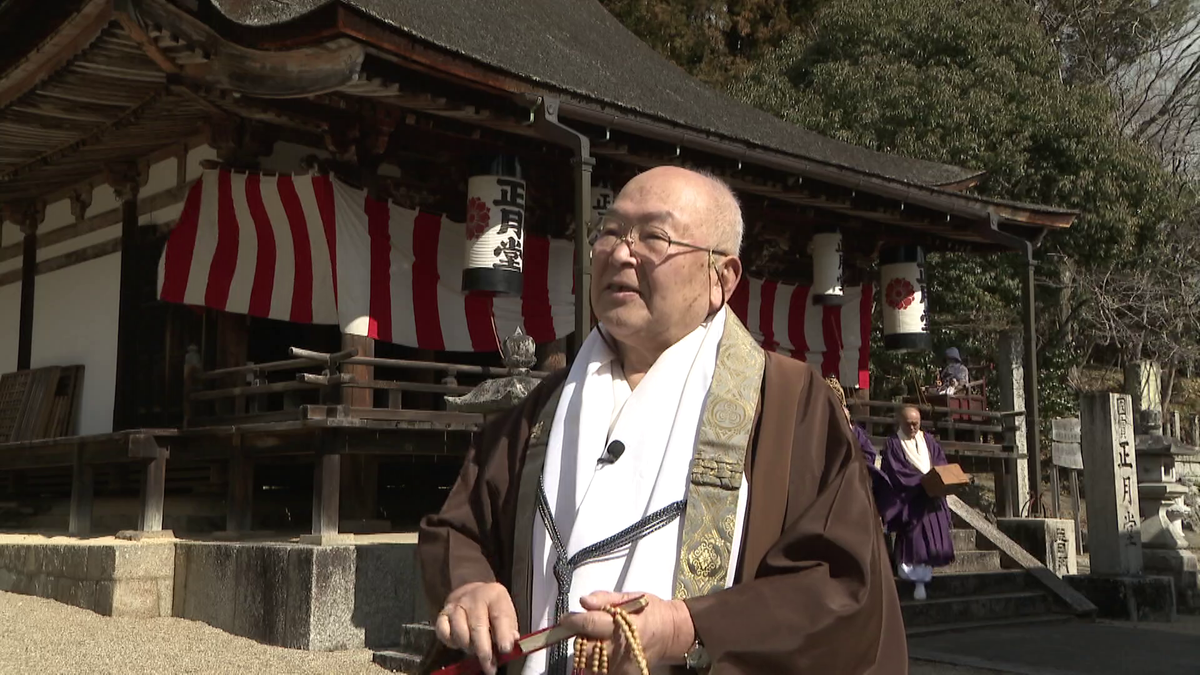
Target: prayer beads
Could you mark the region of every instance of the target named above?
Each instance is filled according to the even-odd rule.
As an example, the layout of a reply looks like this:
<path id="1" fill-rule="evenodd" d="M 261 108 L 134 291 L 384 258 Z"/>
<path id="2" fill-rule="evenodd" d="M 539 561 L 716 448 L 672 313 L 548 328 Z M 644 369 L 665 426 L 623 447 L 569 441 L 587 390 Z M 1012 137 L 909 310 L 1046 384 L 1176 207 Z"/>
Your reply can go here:
<path id="1" fill-rule="evenodd" d="M 609 666 L 609 656 L 604 641 L 592 640 L 577 636 L 574 647 L 574 675 L 607 675 Z M 623 639 L 628 646 L 642 675 L 649 675 L 649 668 L 637 630 L 626 610 L 614 607 L 608 607 L 604 610 L 613 617 L 614 624 L 620 632 Z"/>

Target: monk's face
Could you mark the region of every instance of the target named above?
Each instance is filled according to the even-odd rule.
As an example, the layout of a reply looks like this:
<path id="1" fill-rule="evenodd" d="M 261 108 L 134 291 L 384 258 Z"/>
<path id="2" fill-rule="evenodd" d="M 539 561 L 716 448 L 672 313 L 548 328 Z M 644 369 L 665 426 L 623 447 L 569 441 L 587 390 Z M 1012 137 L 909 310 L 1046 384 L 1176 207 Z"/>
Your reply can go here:
<path id="1" fill-rule="evenodd" d="M 729 285 L 727 292 L 731 294 L 741 267 L 733 256 L 710 255 L 707 249 L 721 249 L 705 215 L 711 212 L 712 184 L 701 176 L 677 167 L 660 167 L 638 175 L 623 188 L 600 226 L 592 253 L 591 297 L 594 313 L 618 342 L 644 352 L 660 353 L 699 326 L 723 302 L 722 283 Z M 730 275 L 731 264 L 737 269 Z"/>
<path id="2" fill-rule="evenodd" d="M 900 425 L 902 434 L 907 438 L 913 438 L 920 432 L 921 416 L 918 410 L 908 408 L 902 411 L 900 418 Z"/>

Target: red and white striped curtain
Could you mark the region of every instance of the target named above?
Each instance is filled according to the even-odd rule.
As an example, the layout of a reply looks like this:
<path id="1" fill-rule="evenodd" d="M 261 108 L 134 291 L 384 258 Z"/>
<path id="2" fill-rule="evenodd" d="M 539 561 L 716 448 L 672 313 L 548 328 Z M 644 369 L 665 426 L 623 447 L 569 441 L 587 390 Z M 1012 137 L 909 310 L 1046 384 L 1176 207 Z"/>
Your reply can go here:
<path id="1" fill-rule="evenodd" d="M 414 347 L 448 351 L 498 351 L 499 339 L 521 328 L 541 344 L 572 333 L 574 321 L 573 250 L 571 242 L 526 235 L 524 261 L 524 290 L 520 298 L 461 291 L 465 229 L 460 223 L 368 198 L 364 192 L 324 175 L 290 176 L 208 170 L 192 188 L 159 264 L 159 299 L 291 322 L 338 325 L 345 332 Z M 837 375 L 844 385 L 866 387 L 872 292 L 870 285 L 845 289 L 850 302 L 840 307 L 815 307 L 808 302 L 809 289 L 744 277 L 729 305 L 765 347 L 814 364 L 826 375 Z"/>

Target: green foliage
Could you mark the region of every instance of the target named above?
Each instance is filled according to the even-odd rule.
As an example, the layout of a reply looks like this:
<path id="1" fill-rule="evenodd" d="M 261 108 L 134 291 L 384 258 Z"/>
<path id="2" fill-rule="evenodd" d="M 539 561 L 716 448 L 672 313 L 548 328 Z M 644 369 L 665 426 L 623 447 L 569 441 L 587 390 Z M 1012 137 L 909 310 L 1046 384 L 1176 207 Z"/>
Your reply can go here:
<path id="1" fill-rule="evenodd" d="M 714 0 L 600 0 L 606 9 L 649 45 L 696 77 L 718 87 L 739 76 L 749 66 L 782 41 L 818 4 L 818 0 L 734 0 L 721 2 Z"/>
<path id="2" fill-rule="evenodd" d="M 1051 234 L 1039 255 L 1066 254 L 1083 266 L 1109 264 L 1138 250 L 1176 210 L 1168 177 L 1145 150 L 1122 135 L 1114 122 L 1114 105 L 1104 86 L 1063 84 L 1060 55 L 1026 5 L 995 0 L 833 0 L 817 13 L 812 31 L 794 34 L 731 88 L 734 94 L 791 122 L 841 140 L 885 152 L 979 169 L 988 172 L 978 191 L 991 197 L 1078 209 L 1083 213 L 1068 232 Z M 929 258 L 930 307 L 938 350 L 953 344 L 980 361 L 991 360 L 999 333 L 1020 327 L 1020 282 L 1026 272 L 1023 257 L 943 254 Z M 1066 383 L 1067 365 L 1076 354 L 1057 328 L 1057 313 L 1041 317 L 1044 410 L 1058 414 L 1073 400 Z M 927 383 L 933 368 L 926 357 L 890 355 L 873 349 L 874 381 L 905 377 L 907 369 L 918 367 Z M 1057 305 L 1058 265 L 1039 264 L 1039 303 L 1044 311 Z"/>
<path id="3" fill-rule="evenodd" d="M 735 95 L 801 126 L 844 141 L 890 153 L 980 169 L 989 172 L 979 191 L 992 196 L 1079 209 L 1085 213 L 1065 235 L 1050 238 L 1050 250 L 1074 251 L 1086 246 L 1093 262 L 1105 261 L 1129 251 L 1171 212 L 1163 195 L 1167 178 L 1147 152 L 1122 136 L 1113 122 L 1113 104 L 1101 86 L 1066 86 L 1060 80 L 1059 55 L 1024 5 L 990 0 L 966 3 L 955 0 L 840 0 L 828 3 L 817 15 L 813 32 L 795 34 L 732 88 Z"/>

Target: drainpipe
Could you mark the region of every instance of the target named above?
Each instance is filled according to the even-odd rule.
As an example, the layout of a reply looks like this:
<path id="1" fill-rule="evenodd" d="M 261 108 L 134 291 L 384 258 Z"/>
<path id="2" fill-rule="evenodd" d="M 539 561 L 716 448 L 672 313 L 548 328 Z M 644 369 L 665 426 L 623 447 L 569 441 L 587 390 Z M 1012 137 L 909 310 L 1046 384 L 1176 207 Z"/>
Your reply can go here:
<path id="1" fill-rule="evenodd" d="M 575 264 L 574 277 L 575 299 L 575 328 L 574 353 L 578 353 L 591 328 L 590 286 L 591 282 L 590 263 L 590 244 L 588 240 L 588 225 L 591 215 L 591 179 L 595 160 L 590 154 L 590 140 L 583 134 L 563 124 L 558 118 L 560 102 L 556 96 L 538 96 L 538 106 L 534 110 L 533 129 L 548 141 L 570 148 L 575 153 L 571 163 L 575 182 Z"/>
<path id="2" fill-rule="evenodd" d="M 1040 423 L 1038 387 L 1036 328 L 1036 313 L 1034 279 L 1035 270 L 1033 256 L 1035 243 L 999 230 L 1000 217 L 994 212 L 988 211 L 989 219 L 986 235 L 995 242 L 1013 249 L 1024 251 L 1026 259 L 1026 272 L 1022 276 L 1022 309 L 1024 329 L 1024 348 L 1026 428 L 1030 490 L 1033 501 L 1030 507 L 1030 517 L 1035 517 L 1034 504 L 1040 505 L 1041 485 L 1041 466 L 1039 441 Z M 1057 486 L 1051 486 L 1051 499 L 1057 499 Z"/>

